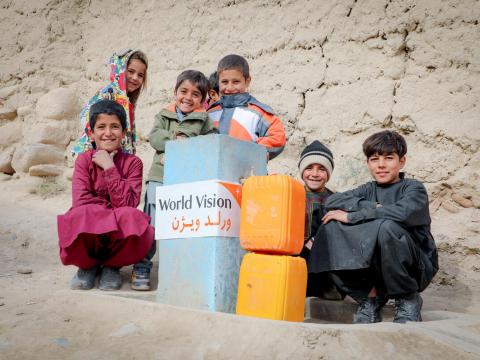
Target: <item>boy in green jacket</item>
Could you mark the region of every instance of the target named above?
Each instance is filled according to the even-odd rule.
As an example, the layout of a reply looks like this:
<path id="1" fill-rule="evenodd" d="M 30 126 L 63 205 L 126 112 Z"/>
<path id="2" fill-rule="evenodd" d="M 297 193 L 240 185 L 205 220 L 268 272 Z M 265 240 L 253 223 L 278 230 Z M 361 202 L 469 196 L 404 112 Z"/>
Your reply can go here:
<path id="1" fill-rule="evenodd" d="M 186 70 L 178 76 L 174 91 L 175 102 L 169 105 L 155 116 L 154 126 L 149 136 L 150 145 L 155 149 L 153 161 L 147 179 L 147 185 L 144 212 L 151 217 L 151 225 L 155 228 L 155 201 L 156 187 L 163 185 L 164 165 L 165 145 L 168 140 L 172 140 L 191 137 L 216 132 L 214 125 L 202 105 L 206 98 L 209 85 L 208 81 L 203 73 L 193 70 Z M 144 260 L 134 265 L 131 284 L 133 290 L 150 290 L 150 272 L 152 265 L 151 260 L 156 252 L 156 241 Z"/>

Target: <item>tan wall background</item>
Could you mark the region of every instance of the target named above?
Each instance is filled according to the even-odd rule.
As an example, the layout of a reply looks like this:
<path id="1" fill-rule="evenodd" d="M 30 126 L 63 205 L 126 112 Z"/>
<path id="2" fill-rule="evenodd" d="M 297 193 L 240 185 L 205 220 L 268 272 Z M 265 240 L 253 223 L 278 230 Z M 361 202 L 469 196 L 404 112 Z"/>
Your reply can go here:
<path id="1" fill-rule="evenodd" d="M 316 138 L 325 143 L 334 151 L 336 168 L 330 184 L 333 189 L 344 190 L 369 179 L 360 146 L 367 135 L 385 128 L 397 130 L 406 137 L 409 146 L 407 174 L 425 182 L 430 194 L 433 231 L 440 249 L 442 268 L 436 279 L 437 290 L 443 294 L 464 292 L 469 294 L 480 278 L 480 174 L 480 112 L 477 105 L 480 99 L 480 1 L 471 0 L 381 1 L 377 0 L 329 1 L 236 0 L 206 1 L 119 1 L 1 0 L 0 5 L 0 171 L 2 181 L 18 181 L 31 176 L 58 175 L 57 181 L 68 184 L 72 163 L 67 147 L 78 131 L 78 113 L 83 103 L 99 88 L 107 83 L 106 61 L 114 50 L 131 47 L 142 49 L 149 56 L 148 87 L 138 103 L 137 122 L 141 140 L 139 152 L 148 171 L 152 153 L 144 139 L 152 124 L 154 114 L 171 100 L 176 76 L 184 69 L 193 68 L 211 74 L 221 56 L 237 52 L 249 60 L 252 76 L 251 92 L 260 100 L 272 106 L 282 119 L 287 129 L 288 144 L 284 153 L 270 164 L 271 171 L 297 175 L 297 158 L 303 147 Z"/>

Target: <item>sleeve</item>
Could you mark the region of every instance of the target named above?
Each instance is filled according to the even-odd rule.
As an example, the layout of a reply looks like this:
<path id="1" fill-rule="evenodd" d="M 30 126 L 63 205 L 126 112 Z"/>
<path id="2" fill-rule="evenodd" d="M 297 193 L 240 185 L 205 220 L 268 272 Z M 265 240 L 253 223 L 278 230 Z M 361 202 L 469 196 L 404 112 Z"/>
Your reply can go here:
<path id="1" fill-rule="evenodd" d="M 386 219 L 395 221 L 409 227 L 427 225 L 431 223 L 428 207 L 428 195 L 424 186 L 420 182 L 416 181 L 408 184 L 400 198 L 394 203 L 372 208 L 363 208 L 358 211 L 355 211 L 348 214 L 349 223 L 355 223 L 377 219 Z"/>
<path id="2" fill-rule="evenodd" d="M 173 136 L 172 132 L 167 130 L 167 121 L 160 113 L 155 116 L 154 126 L 149 135 L 149 140 L 150 144 L 156 151 L 161 152 L 165 152 L 165 144 L 167 140 L 172 140 Z"/>
<path id="3" fill-rule="evenodd" d="M 142 181 L 143 165 L 141 161 L 138 157 L 134 157 L 133 161 L 130 162 L 124 172 L 124 177 L 121 176 L 116 166 L 112 167 L 102 172 L 110 197 L 110 201 L 113 208 L 123 207 L 127 206 L 132 207 L 138 207 L 140 200 L 142 185 Z"/>
<path id="4" fill-rule="evenodd" d="M 257 143 L 266 147 L 269 154 L 269 159 L 272 159 L 279 155 L 283 150 L 286 143 L 286 136 L 284 127 L 280 119 L 276 116 L 262 111 L 263 114 L 257 126 L 257 131 L 258 136 Z"/>
<path id="5" fill-rule="evenodd" d="M 93 190 L 89 172 L 89 164 L 91 163 L 89 160 L 90 153 L 84 153 L 79 155 L 75 162 L 74 172 L 72 178 L 72 207 L 77 207 L 82 205 L 91 204 L 97 204 L 102 205 L 106 203 L 105 199 L 101 197 L 95 195 Z"/>
<path id="6" fill-rule="evenodd" d="M 377 203 L 374 201 L 367 200 L 373 198 L 373 190 L 371 184 L 367 183 L 355 189 L 344 192 L 333 194 L 327 198 L 326 206 L 327 210 L 332 210 L 339 209 L 348 212 L 355 212 L 365 208 L 368 209 L 375 209 Z"/>

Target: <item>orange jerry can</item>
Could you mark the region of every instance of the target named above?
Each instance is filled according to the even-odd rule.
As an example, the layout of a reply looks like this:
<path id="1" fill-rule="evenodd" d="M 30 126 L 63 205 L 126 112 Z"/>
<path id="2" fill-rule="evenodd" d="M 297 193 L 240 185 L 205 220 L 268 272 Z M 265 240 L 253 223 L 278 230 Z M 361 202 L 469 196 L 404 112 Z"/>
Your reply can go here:
<path id="1" fill-rule="evenodd" d="M 304 321 L 304 310 L 306 297 L 307 267 L 304 258 L 281 255 L 270 255 L 249 253 L 244 256 L 240 269 L 236 310 L 236 314 L 270 319 L 300 322 Z"/>
<path id="2" fill-rule="evenodd" d="M 273 175 L 269 176 L 251 176 L 245 182 L 242 189 L 242 199 L 240 229 L 240 243 L 243 248 L 250 251 L 294 255 L 300 253 L 304 243 L 305 209 L 306 193 L 303 185 L 288 175 Z"/>

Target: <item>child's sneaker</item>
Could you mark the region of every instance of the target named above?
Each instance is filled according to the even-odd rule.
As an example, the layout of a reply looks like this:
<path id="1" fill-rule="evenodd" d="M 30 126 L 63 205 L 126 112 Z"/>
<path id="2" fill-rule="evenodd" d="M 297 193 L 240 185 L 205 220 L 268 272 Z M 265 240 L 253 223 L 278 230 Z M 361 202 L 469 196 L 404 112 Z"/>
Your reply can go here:
<path id="1" fill-rule="evenodd" d="M 151 268 L 142 264 L 135 264 L 132 271 L 131 282 L 131 289 L 139 291 L 147 291 L 151 290 L 150 276 Z"/>
<path id="2" fill-rule="evenodd" d="M 74 276 L 71 281 L 70 286 L 72 290 L 88 290 L 93 288 L 97 271 L 97 265 L 89 269 L 83 269 L 79 268 Z"/>
<path id="3" fill-rule="evenodd" d="M 106 291 L 117 290 L 121 288 L 122 284 L 122 277 L 120 273 L 120 269 L 111 267 L 103 267 L 100 277 L 98 289 Z"/>

